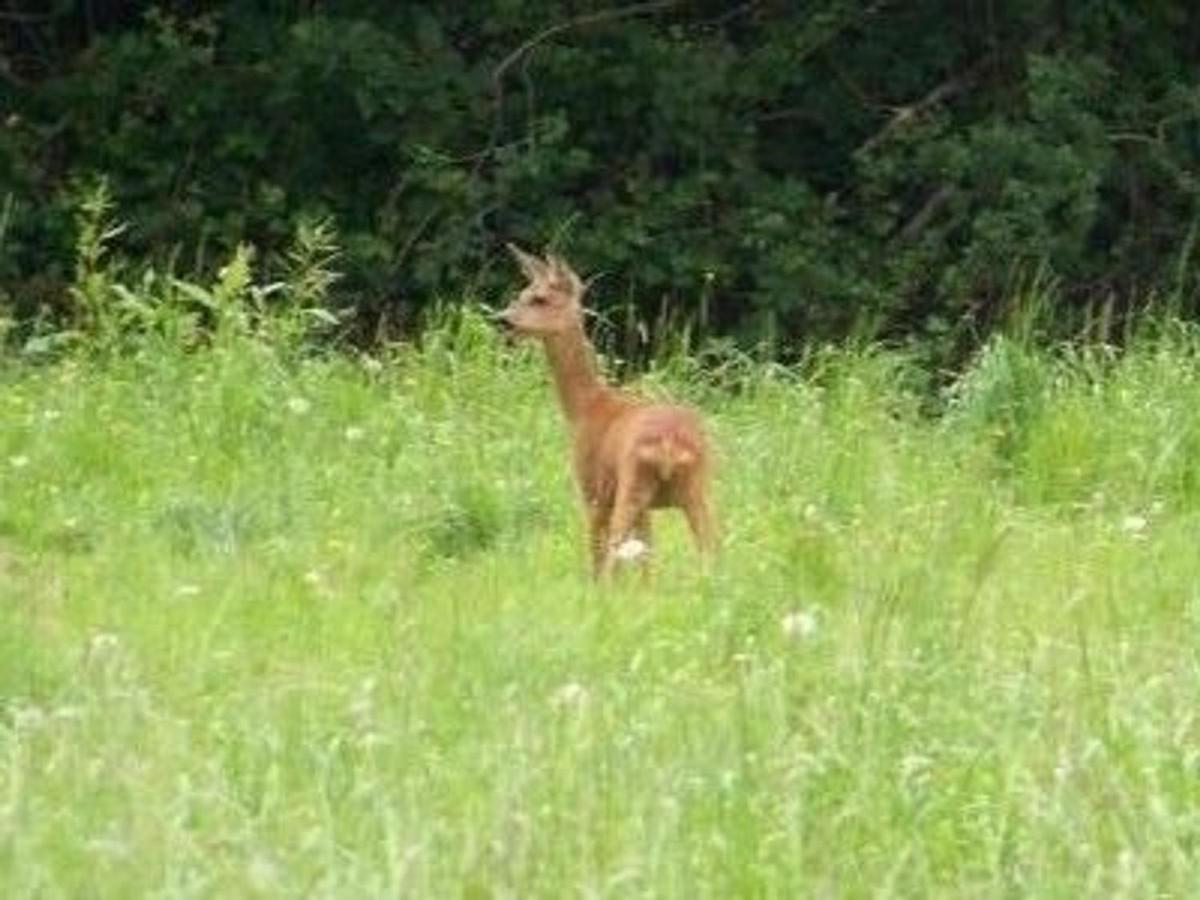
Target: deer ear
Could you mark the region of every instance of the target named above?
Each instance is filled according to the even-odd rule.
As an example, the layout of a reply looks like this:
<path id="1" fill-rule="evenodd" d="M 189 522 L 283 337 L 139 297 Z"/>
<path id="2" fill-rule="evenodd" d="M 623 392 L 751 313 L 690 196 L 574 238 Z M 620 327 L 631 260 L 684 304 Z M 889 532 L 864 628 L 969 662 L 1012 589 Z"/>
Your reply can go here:
<path id="1" fill-rule="evenodd" d="M 553 254 L 547 254 L 547 261 L 549 264 L 550 272 L 553 277 L 560 279 L 577 288 L 582 288 L 582 281 L 567 262 L 562 258 Z"/>
<path id="2" fill-rule="evenodd" d="M 546 262 L 531 254 L 524 251 L 511 242 L 506 245 L 526 276 L 531 281 L 542 280 L 548 275 L 549 269 Z"/>

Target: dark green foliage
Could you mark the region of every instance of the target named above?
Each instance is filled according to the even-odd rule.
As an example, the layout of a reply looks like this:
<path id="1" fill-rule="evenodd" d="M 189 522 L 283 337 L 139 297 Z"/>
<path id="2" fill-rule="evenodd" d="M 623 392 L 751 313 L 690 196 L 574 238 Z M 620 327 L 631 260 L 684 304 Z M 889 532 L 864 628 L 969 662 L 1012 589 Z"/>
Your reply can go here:
<path id="1" fill-rule="evenodd" d="M 364 335 L 381 321 L 403 324 L 440 296 L 495 296 L 515 278 L 499 251 L 503 240 L 559 245 L 587 272 L 603 272 L 596 302 L 617 309 L 634 302 L 645 321 L 693 321 L 710 330 L 787 343 L 848 334 L 924 337 L 938 356 L 989 331 L 1021 280 L 1039 271 L 1062 286 L 1054 319 L 1074 328 L 1088 309 L 1160 292 L 1186 313 L 1195 290 L 1189 265 L 1200 183 L 1200 8 L 1180 0 L 1135 5 L 1115 0 L 982 2 L 837 0 L 609 4 L 498 1 L 452 4 L 358 0 L 334 4 L 200 0 L 186 3 L 59 3 L 43 18 L 0 19 L 0 77 L 9 96 L 0 130 L 0 309 L 25 322 L 65 304 L 79 180 L 106 176 L 123 222 L 121 252 L 189 270 L 217 268 L 245 241 L 276 262 L 302 222 L 332 218 L 344 248 L 339 295 L 356 308 Z"/>

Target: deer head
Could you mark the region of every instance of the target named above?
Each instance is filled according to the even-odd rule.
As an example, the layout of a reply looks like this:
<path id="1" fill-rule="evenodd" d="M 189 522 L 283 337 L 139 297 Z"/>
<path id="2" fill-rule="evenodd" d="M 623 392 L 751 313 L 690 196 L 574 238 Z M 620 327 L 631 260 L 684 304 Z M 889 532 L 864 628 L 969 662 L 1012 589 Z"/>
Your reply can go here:
<path id="1" fill-rule="evenodd" d="M 548 255 L 543 259 L 524 251 L 512 244 L 507 244 L 508 248 L 517 261 L 529 283 L 498 317 L 519 335 L 543 337 L 561 333 L 577 328 L 582 318 L 582 299 L 585 289 L 584 283 L 565 261 L 555 255 Z"/>

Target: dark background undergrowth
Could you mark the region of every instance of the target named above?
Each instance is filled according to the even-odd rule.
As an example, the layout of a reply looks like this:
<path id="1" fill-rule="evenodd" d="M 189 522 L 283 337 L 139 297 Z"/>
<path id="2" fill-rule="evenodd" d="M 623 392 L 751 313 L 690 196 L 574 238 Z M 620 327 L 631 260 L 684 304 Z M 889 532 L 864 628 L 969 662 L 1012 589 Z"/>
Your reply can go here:
<path id="1" fill-rule="evenodd" d="M 52 317 L 68 303 L 79 200 L 98 176 L 106 178 L 124 231 L 114 245 L 123 255 L 186 274 L 215 271 L 245 241 L 268 268 L 281 258 L 300 221 L 329 220 L 337 233 L 344 276 L 335 289 L 362 337 L 409 325 L 423 309 L 447 296 L 491 297 L 512 285 L 513 272 L 499 250 L 504 240 L 559 247 L 587 273 L 602 273 L 593 295 L 614 321 L 690 327 L 783 347 L 850 334 L 909 340 L 942 357 L 985 335 L 1029 282 L 1054 286 L 1050 321 L 1062 329 L 1108 328 L 1134 307 L 1158 298 L 1186 316 L 1196 300 L 1191 261 L 1200 187 L 1200 7 L 1183 0 L 1136 4 L 1111 0 L 842 0 L 606 3 L 497 0 L 449 4 L 384 0 L 131 2 L 81 1 L 0 4 L 0 314 L 20 323 Z"/>

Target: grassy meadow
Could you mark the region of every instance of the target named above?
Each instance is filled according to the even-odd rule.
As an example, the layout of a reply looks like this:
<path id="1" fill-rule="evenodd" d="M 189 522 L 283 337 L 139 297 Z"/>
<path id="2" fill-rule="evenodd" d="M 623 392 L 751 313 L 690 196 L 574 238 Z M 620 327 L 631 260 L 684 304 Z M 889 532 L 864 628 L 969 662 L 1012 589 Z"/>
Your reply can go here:
<path id="1" fill-rule="evenodd" d="M 724 548 L 710 572 L 698 567 L 681 520 L 659 514 L 653 577 L 599 588 L 588 582 L 581 524 L 565 463 L 565 438 L 539 353 L 506 345 L 470 315 L 377 356 L 282 354 L 265 341 L 233 337 L 184 352 L 164 342 L 121 354 L 68 353 L 40 364 L 0 356 L 0 889 L 5 897 L 1190 897 L 1200 878 L 1200 335 L 1168 327 L 1119 353 L 1101 348 L 1044 352 L 998 337 L 933 405 L 910 363 L 884 351 L 822 350 L 794 370 L 724 356 L 703 367 L 678 356 L 636 380 L 641 391 L 684 398 L 706 410 L 720 454 L 715 488 Z"/>

